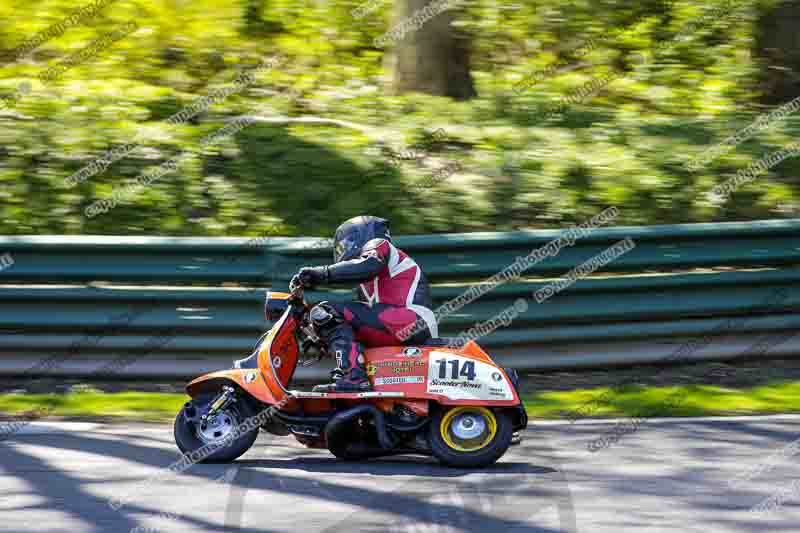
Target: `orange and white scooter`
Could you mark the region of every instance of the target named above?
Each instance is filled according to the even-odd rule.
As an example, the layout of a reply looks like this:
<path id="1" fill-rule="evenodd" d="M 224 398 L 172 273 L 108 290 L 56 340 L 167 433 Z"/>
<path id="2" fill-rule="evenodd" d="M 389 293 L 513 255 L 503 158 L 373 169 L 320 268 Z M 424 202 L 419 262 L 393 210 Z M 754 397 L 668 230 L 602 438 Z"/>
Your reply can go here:
<path id="1" fill-rule="evenodd" d="M 255 442 L 259 429 L 281 436 L 293 435 L 300 443 L 313 448 L 326 448 L 337 457 L 352 460 L 396 454 L 433 455 L 444 464 L 461 467 L 480 467 L 490 465 L 502 457 L 512 443 L 512 436 L 527 425 L 527 416 L 517 391 L 518 381 L 516 371 L 500 368 L 473 340 L 456 347 L 449 339 L 433 339 L 425 345 L 369 348 L 365 351 L 366 364 L 373 391 L 358 393 L 325 393 L 294 390 L 292 381 L 297 365 L 314 363 L 327 353 L 308 316 L 311 307 L 305 302 L 302 287 L 290 293 L 267 292 L 266 315 L 275 325 L 261 338 L 252 356 L 236 362 L 234 368 L 205 375 L 189 383 L 186 389 L 191 400 L 184 405 L 175 421 L 175 439 L 181 451 L 191 453 L 211 443 L 226 443 L 202 459 L 206 461 L 232 461 L 246 452 Z M 241 431 L 242 423 L 255 416 L 260 425 Z"/>

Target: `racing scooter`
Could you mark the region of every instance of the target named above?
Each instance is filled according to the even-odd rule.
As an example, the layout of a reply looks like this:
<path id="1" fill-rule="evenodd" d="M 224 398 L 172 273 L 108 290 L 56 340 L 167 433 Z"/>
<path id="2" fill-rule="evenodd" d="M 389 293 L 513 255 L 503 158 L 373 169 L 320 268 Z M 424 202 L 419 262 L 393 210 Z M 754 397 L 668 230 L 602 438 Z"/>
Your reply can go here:
<path id="1" fill-rule="evenodd" d="M 236 460 L 252 446 L 260 429 L 279 436 L 291 436 L 309 448 L 326 448 L 339 459 L 356 460 L 399 454 L 432 455 L 445 465 L 457 467 L 485 467 L 500 459 L 512 443 L 513 434 L 526 427 L 528 418 L 518 393 L 518 377 L 515 371 L 499 367 L 473 340 L 459 345 L 452 339 L 431 339 L 423 345 L 367 348 L 365 352 L 367 371 L 373 391 L 349 393 L 309 392 L 292 389 L 292 381 L 297 365 L 307 366 L 329 355 L 309 316 L 312 308 L 305 300 L 302 286 L 289 293 L 267 292 L 265 316 L 275 324 L 258 342 L 252 356 L 235 362 L 234 368 L 205 375 L 190 382 L 185 389 L 192 399 L 184 405 L 175 420 L 174 433 L 178 448 L 187 455 L 198 451 L 199 461 L 224 462 Z"/>

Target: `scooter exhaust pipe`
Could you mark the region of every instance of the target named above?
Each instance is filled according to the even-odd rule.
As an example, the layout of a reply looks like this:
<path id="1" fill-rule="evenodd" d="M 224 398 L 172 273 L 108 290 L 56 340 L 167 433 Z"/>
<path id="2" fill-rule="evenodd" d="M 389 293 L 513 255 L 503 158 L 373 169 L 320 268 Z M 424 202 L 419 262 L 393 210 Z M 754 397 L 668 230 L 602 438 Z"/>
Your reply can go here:
<path id="1" fill-rule="evenodd" d="M 389 455 L 394 447 L 389 437 L 383 412 L 371 405 L 360 405 L 334 415 L 325 427 L 325 436 L 329 449 L 340 452 L 335 454 L 341 456 L 372 456 Z M 379 447 L 372 446 L 366 443 L 349 441 L 347 431 L 350 422 L 364 414 L 371 415 L 375 424 Z"/>

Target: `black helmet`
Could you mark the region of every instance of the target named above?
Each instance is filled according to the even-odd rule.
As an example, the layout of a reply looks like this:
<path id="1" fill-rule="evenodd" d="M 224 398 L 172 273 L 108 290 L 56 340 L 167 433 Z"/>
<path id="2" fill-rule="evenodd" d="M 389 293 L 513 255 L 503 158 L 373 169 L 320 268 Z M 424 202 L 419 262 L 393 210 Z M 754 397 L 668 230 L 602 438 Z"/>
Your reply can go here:
<path id="1" fill-rule="evenodd" d="M 387 219 L 371 216 L 359 216 L 350 219 L 339 226 L 335 233 L 333 247 L 333 261 L 338 262 L 353 259 L 364 245 L 372 239 L 380 238 L 391 240 Z"/>

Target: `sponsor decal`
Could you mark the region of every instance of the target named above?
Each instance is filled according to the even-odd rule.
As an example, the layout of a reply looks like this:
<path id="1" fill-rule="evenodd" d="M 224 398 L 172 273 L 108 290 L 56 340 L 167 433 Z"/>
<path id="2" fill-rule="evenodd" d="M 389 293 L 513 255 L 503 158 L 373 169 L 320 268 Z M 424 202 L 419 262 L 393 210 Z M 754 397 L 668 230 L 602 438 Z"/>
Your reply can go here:
<path id="1" fill-rule="evenodd" d="M 416 347 L 410 347 L 403 350 L 402 355 L 404 357 L 417 357 L 421 355 L 422 354 L 422 350 Z"/>
<path id="2" fill-rule="evenodd" d="M 275 369 L 280 369 L 282 365 L 282 358 L 279 356 L 275 356 L 273 359 L 273 365 Z"/>
<path id="3" fill-rule="evenodd" d="M 444 380 L 434 379 L 430 381 L 430 386 L 454 387 L 458 387 L 470 389 L 480 389 L 484 386 L 479 383 L 473 383 L 465 381 Z"/>
<path id="4" fill-rule="evenodd" d="M 401 373 L 408 373 L 416 369 L 423 367 L 428 363 L 424 361 L 388 360 L 371 362 L 367 367 L 367 373 L 369 377 L 375 375 L 380 368 L 386 368 L 389 372 L 398 374 Z"/>
<path id="5" fill-rule="evenodd" d="M 251 373 L 247 373 L 244 377 L 244 380 L 247 384 L 251 383 L 256 380 L 257 375 L 253 372 L 249 372 Z"/>
<path id="6" fill-rule="evenodd" d="M 425 366 L 426 363 L 423 361 L 416 361 L 394 360 L 384 360 L 380 361 L 376 361 L 372 363 L 378 368 L 385 367 L 398 367 L 402 366 L 409 367 L 421 366 Z"/>
<path id="7" fill-rule="evenodd" d="M 492 378 L 493 380 L 498 382 L 502 380 L 502 376 L 499 372 L 495 372 L 492 374 Z"/>
<path id="8" fill-rule="evenodd" d="M 419 384 L 424 383 L 425 380 L 424 376 L 398 376 L 396 377 L 383 377 L 375 379 L 375 385 L 386 385 L 408 383 L 414 383 Z"/>

